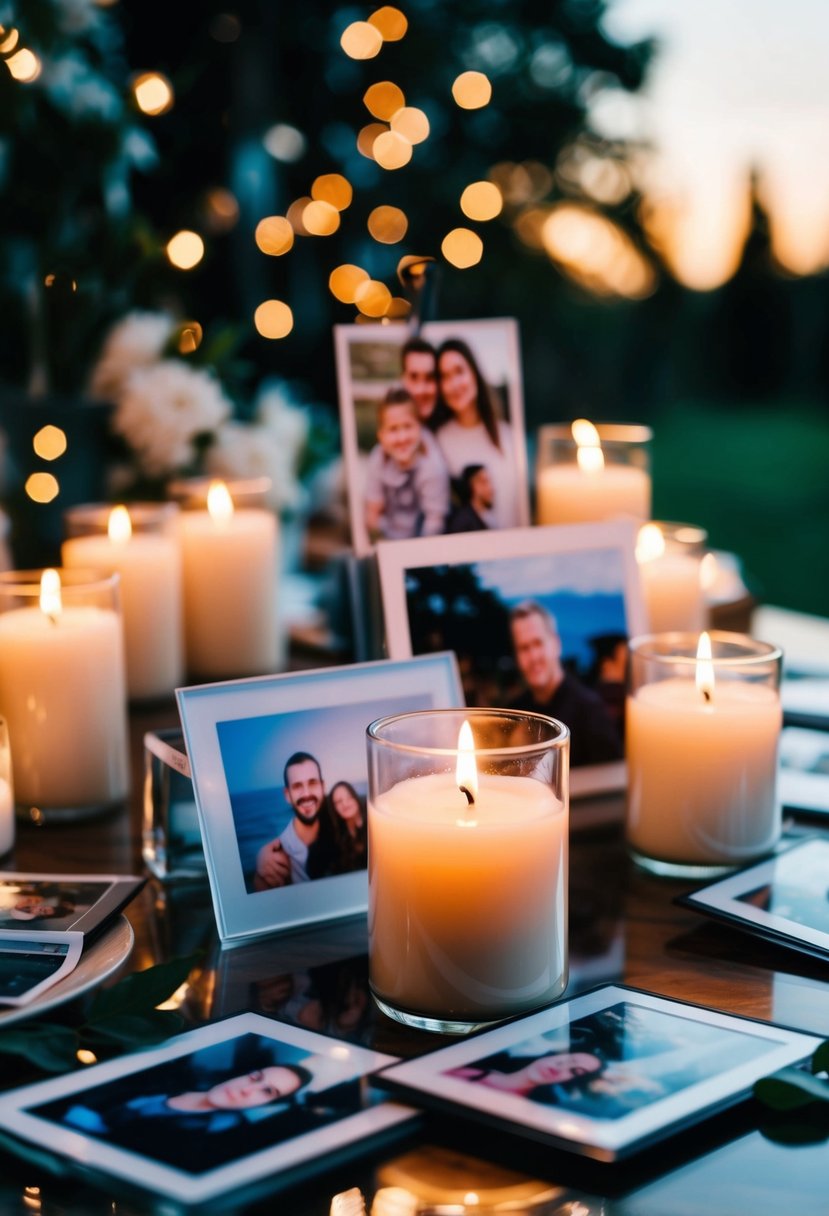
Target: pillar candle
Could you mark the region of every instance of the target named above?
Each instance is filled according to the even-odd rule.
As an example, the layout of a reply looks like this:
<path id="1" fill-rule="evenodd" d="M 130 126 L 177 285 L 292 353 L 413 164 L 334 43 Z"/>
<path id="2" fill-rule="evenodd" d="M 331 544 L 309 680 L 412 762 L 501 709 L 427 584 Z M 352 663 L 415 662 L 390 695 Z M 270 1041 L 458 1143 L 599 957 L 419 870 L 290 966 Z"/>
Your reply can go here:
<path id="1" fill-rule="evenodd" d="M 63 808 L 104 806 L 125 798 L 128 786 L 125 671 L 122 623 L 118 611 L 89 604 L 60 604 L 60 595 L 47 611 L 38 606 L 14 608 L 0 614 L 0 710 L 7 720 L 12 756 L 16 801 L 28 807 Z"/>
<path id="2" fill-rule="evenodd" d="M 225 486 L 221 490 L 209 497 L 208 510 L 183 511 L 179 521 L 184 582 L 185 645 L 188 671 L 202 676 L 231 677 L 274 671 L 278 661 L 278 647 L 276 591 L 277 579 L 277 526 L 274 513 L 257 507 L 234 510 Z"/>
<path id="3" fill-rule="evenodd" d="M 73 537 L 62 544 L 62 561 L 67 568 L 83 567 L 117 572 L 120 576 L 125 641 L 128 694 L 132 699 L 146 699 L 170 694 L 183 680 L 184 666 L 181 558 L 176 536 L 171 533 L 133 531 L 128 512 L 122 507 L 106 513 L 109 519 L 108 531 L 104 534 Z"/>
<path id="4" fill-rule="evenodd" d="M 374 990 L 392 1005 L 433 1016 L 436 1010 L 458 1019 L 491 1018 L 495 1008 L 502 1017 L 557 998 L 566 984 L 567 899 L 567 813 L 548 787 L 533 778 L 480 774 L 476 804 L 468 808 L 451 774 L 430 774 L 401 781 L 373 799 L 369 809 L 369 857 L 371 980 Z"/>
<path id="5" fill-rule="evenodd" d="M 602 468 L 584 470 L 574 463 L 550 465 L 539 471 L 537 477 L 537 516 L 539 524 L 559 524 L 600 521 L 622 515 L 640 519 L 648 519 L 651 508 L 651 479 L 647 472 L 634 466 L 606 465 Z"/>
<path id="6" fill-rule="evenodd" d="M 689 546 L 687 553 L 674 545 L 667 546 L 658 523 L 648 523 L 640 530 L 636 550 L 637 559 L 650 632 L 687 631 L 698 632 L 705 627 L 707 613 L 702 581 L 702 555 Z"/>
<path id="7" fill-rule="evenodd" d="M 0 777 L 0 856 L 5 855 L 13 846 L 15 837 L 14 824 L 14 805 L 11 784 L 4 778 Z"/>

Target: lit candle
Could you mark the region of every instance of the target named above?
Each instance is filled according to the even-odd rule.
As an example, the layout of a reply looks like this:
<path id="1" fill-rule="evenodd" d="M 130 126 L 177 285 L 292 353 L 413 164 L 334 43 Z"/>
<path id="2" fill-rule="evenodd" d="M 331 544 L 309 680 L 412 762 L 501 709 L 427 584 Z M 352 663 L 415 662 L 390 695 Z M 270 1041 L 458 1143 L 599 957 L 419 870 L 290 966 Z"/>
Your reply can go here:
<path id="1" fill-rule="evenodd" d="M 279 657 L 276 609 L 277 559 L 277 527 L 274 512 L 260 508 L 236 509 L 225 484 L 215 481 L 208 492 L 207 510 L 182 511 L 180 525 L 184 582 L 185 644 L 188 671 L 204 676 L 229 677 L 274 671 Z"/>
<path id="2" fill-rule="evenodd" d="M 183 647 L 181 558 L 176 536 L 172 532 L 135 530 L 128 509 L 122 505 L 105 512 L 106 534 L 75 536 L 62 544 L 62 560 L 66 567 L 96 568 L 120 574 L 128 691 L 132 699 L 146 699 L 171 693 L 183 680 L 184 660 Z"/>
<path id="3" fill-rule="evenodd" d="M 709 634 L 700 635 L 696 657 L 689 657 L 675 635 L 631 641 L 634 692 L 627 701 L 626 736 L 628 771 L 627 839 L 636 857 L 654 861 L 687 866 L 740 864 L 770 851 L 781 831 L 781 816 L 776 794 L 777 754 L 782 715 L 778 689 L 780 651 L 739 635 L 718 634 L 720 655 L 713 661 Z"/>
<path id="4" fill-rule="evenodd" d="M 647 470 L 631 463 L 614 463 L 606 459 L 599 432 L 593 424 L 581 418 L 572 424 L 572 440 L 567 446 L 571 452 L 575 443 L 574 460 L 553 459 L 551 463 L 540 463 L 537 473 L 537 522 L 542 525 L 601 521 L 618 516 L 628 516 L 642 520 L 650 519 L 651 510 L 651 478 Z M 637 434 L 642 428 L 632 428 Z"/>
<path id="5" fill-rule="evenodd" d="M 476 757 L 469 724 L 458 742 L 456 771 L 405 777 L 379 793 L 369 785 L 369 908 L 371 985 L 381 1004 L 419 1017 L 468 1024 L 505 1017 L 551 1001 L 563 992 L 567 977 L 567 841 L 566 768 L 559 798 L 551 780 L 552 763 L 538 765 L 547 777 L 506 774 L 486 751 Z"/>
<path id="6" fill-rule="evenodd" d="M 74 582 L 69 571 L 65 587 L 57 570 L 46 570 L 42 576 L 37 606 L 12 607 L 0 613 L 0 709 L 8 723 L 17 803 L 42 810 L 105 807 L 125 798 L 128 787 L 126 699 L 122 622 L 115 608 L 78 600 L 101 590 L 112 592 L 115 578 L 91 583 Z M 3 591 L 14 592 L 10 574 L 3 582 Z"/>
<path id="7" fill-rule="evenodd" d="M 11 759 L 7 725 L 4 719 L 0 716 L 0 856 L 5 855 L 13 847 L 15 836 L 14 805 L 11 765 Z"/>
<path id="8" fill-rule="evenodd" d="M 636 555 L 650 631 L 660 633 L 672 630 L 700 632 L 706 624 L 706 609 L 701 570 L 702 556 L 697 543 L 690 538 L 702 535 L 701 531 L 688 527 L 689 543 L 683 546 L 682 538 L 684 525 L 665 525 L 648 522 L 639 531 L 636 547 Z"/>

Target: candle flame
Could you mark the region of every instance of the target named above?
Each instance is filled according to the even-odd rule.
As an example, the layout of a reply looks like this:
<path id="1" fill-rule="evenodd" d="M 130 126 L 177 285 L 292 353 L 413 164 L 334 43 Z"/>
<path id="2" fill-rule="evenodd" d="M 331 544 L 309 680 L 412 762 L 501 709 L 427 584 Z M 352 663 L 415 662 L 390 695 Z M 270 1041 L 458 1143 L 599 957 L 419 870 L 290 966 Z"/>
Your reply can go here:
<path id="1" fill-rule="evenodd" d="M 39 604 L 41 611 L 53 620 L 61 614 L 62 610 L 61 584 L 60 575 L 56 569 L 45 569 L 41 575 Z"/>
<path id="2" fill-rule="evenodd" d="M 108 536 L 110 541 L 116 544 L 124 544 L 132 537 L 132 523 L 126 506 L 120 505 L 113 508 L 108 518 Z"/>
<path id="3" fill-rule="evenodd" d="M 710 638 L 708 633 L 704 631 L 700 636 L 697 651 L 697 662 L 695 679 L 697 688 L 708 704 L 712 699 L 715 685 L 714 666 L 712 660 L 712 651 Z"/>
<path id="4" fill-rule="evenodd" d="M 579 446 L 576 453 L 578 465 L 582 471 L 590 473 L 601 471 L 604 467 L 604 458 L 603 453 L 600 447 Z"/>
<path id="5" fill-rule="evenodd" d="M 591 473 L 603 470 L 605 462 L 597 429 L 592 423 L 585 419 L 577 419 L 571 425 L 571 433 L 577 445 L 576 457 L 579 468 L 584 472 Z"/>
<path id="6" fill-rule="evenodd" d="M 636 545 L 636 558 L 639 563 L 654 561 L 665 554 L 665 539 L 658 525 L 651 522 L 642 526 L 639 530 Z"/>
<path id="7" fill-rule="evenodd" d="M 220 524 L 228 522 L 232 518 L 234 511 L 234 506 L 231 496 L 225 483 L 221 481 L 214 481 L 210 485 L 207 495 L 207 509 L 213 521 Z"/>
<path id="8" fill-rule="evenodd" d="M 460 729 L 458 739 L 458 750 L 456 770 L 456 780 L 458 787 L 469 791 L 473 800 L 478 796 L 478 779 L 474 740 L 469 721 L 464 721 Z"/>

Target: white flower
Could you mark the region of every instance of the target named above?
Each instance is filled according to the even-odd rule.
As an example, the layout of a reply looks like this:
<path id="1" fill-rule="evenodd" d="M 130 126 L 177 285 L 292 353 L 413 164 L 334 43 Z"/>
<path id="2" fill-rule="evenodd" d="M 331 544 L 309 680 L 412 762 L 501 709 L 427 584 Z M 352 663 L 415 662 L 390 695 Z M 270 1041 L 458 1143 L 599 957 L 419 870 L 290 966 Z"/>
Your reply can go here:
<path id="1" fill-rule="evenodd" d="M 124 437 L 135 453 L 140 469 L 150 477 L 163 476 L 188 467 L 195 455 L 193 441 L 197 435 L 214 432 L 231 413 L 232 408 L 215 379 L 206 371 L 191 368 L 179 361 L 164 360 L 152 366 L 134 371 L 130 376 L 114 413 L 112 428 Z"/>
<path id="2" fill-rule="evenodd" d="M 289 510 L 299 506 L 303 498 L 303 491 L 296 474 L 296 461 L 293 453 L 281 442 L 278 434 L 260 422 L 245 423 L 231 420 L 218 429 L 214 442 L 206 453 L 205 465 L 208 475 L 231 479 L 236 478 L 267 477 L 272 485 L 266 497 L 269 505 L 278 510 Z"/>
<path id="3" fill-rule="evenodd" d="M 99 358 L 92 370 L 89 383 L 89 394 L 95 399 L 107 401 L 118 401 L 131 374 L 137 369 L 151 365 L 157 361 L 174 328 L 174 321 L 167 314 L 135 311 L 128 314 L 109 331 Z"/>

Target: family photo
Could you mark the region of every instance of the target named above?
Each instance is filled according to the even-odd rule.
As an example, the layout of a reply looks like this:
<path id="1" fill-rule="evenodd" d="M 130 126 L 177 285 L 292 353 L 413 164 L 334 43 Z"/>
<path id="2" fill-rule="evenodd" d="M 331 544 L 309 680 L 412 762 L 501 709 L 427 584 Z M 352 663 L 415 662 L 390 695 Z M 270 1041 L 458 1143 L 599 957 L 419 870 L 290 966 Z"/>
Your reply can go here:
<path id="1" fill-rule="evenodd" d="M 526 458 L 517 327 L 511 319 L 431 323 L 406 338 L 389 333 L 387 326 L 334 327 L 341 420 L 353 545 L 358 555 L 369 553 L 376 542 L 519 526 L 529 522 Z"/>
<path id="2" fill-rule="evenodd" d="M 432 701 L 425 695 L 382 698 L 361 704 L 350 704 L 217 723 L 217 731 L 246 891 L 257 893 L 365 869 L 367 862 L 366 792 L 367 788 L 365 729 L 374 718 L 409 709 L 427 708 Z"/>
<path id="3" fill-rule="evenodd" d="M 451 649 L 457 654 L 467 705 L 496 705 L 542 713 L 563 721 L 571 731 L 570 764 L 574 768 L 602 765 L 623 760 L 627 642 L 639 619 L 624 528 L 618 525 L 582 525 L 568 529 L 527 529 L 502 533 L 489 544 L 480 537 L 445 537 L 427 546 L 418 541 L 378 547 L 378 555 L 389 649 L 396 656 Z"/>

